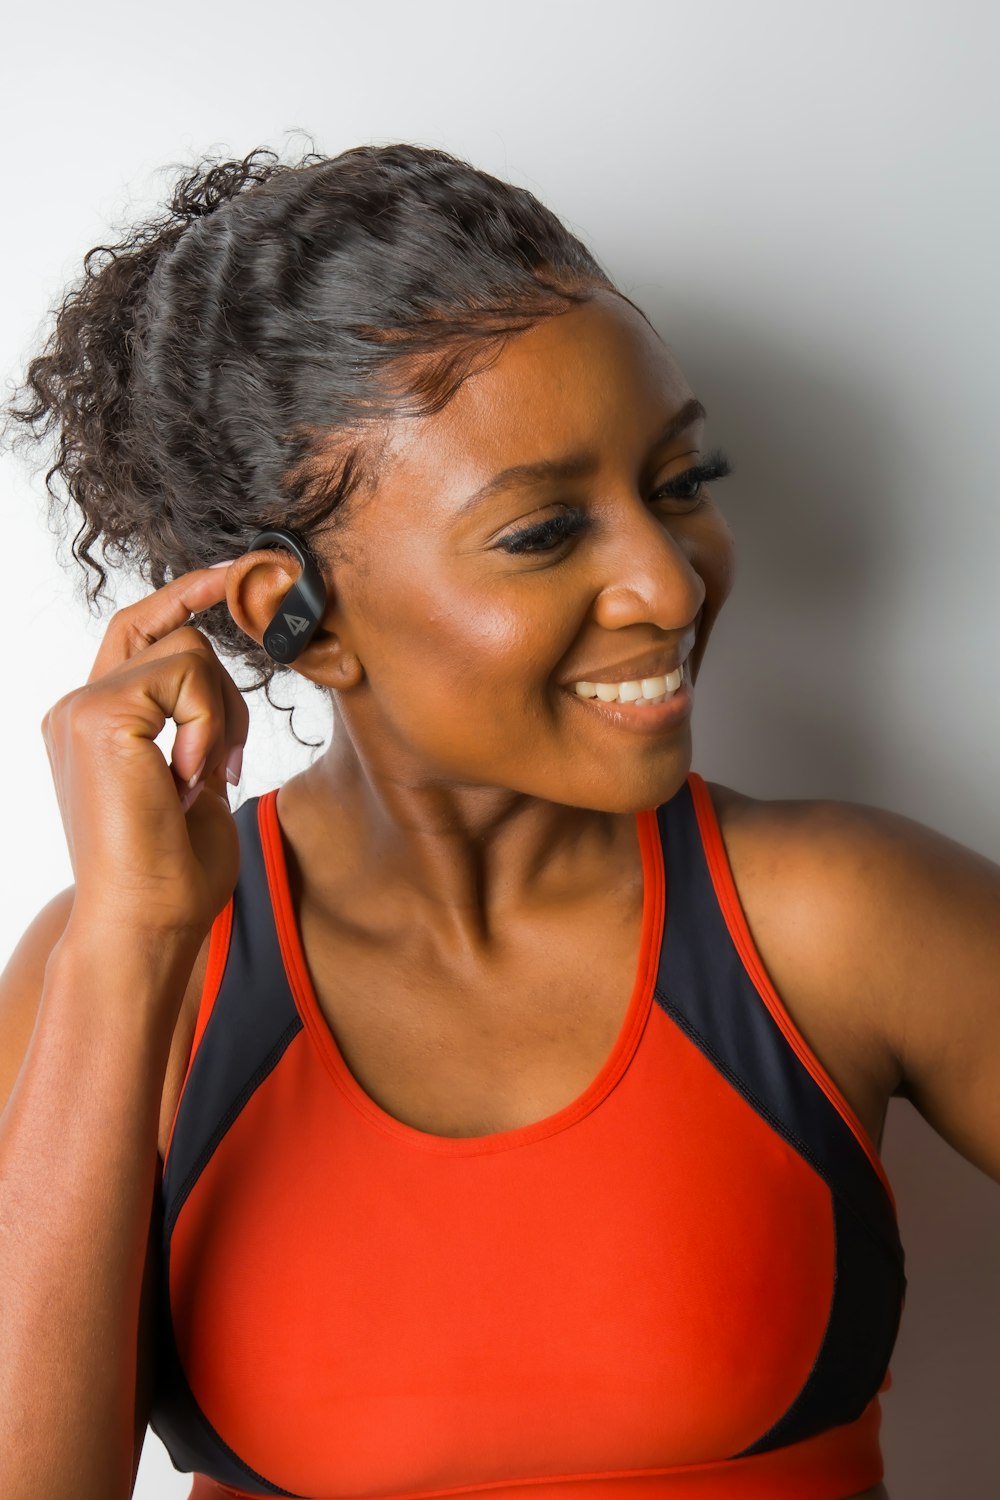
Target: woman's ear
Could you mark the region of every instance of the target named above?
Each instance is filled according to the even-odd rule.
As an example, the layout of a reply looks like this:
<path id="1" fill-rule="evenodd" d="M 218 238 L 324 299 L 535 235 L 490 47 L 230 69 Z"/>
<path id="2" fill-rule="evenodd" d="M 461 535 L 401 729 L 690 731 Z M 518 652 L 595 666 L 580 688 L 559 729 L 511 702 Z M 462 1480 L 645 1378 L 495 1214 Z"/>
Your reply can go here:
<path id="1" fill-rule="evenodd" d="M 268 548 L 280 548 L 289 552 L 299 565 L 299 573 L 263 633 L 262 644 L 271 659 L 284 666 L 298 657 L 312 638 L 326 612 L 327 590 L 322 571 L 310 553 L 307 543 L 295 532 L 286 528 L 266 528 L 255 535 L 247 550 L 253 552 Z"/>
<path id="2" fill-rule="evenodd" d="M 294 605 L 302 569 L 296 559 L 286 549 L 277 547 L 251 551 L 233 561 L 227 575 L 227 608 L 238 627 L 265 649 L 265 634 L 273 641 L 278 634 L 294 643 L 296 632 L 307 634 L 307 644 L 289 653 L 288 668 L 320 684 L 345 692 L 363 679 L 363 667 L 343 637 L 335 593 L 327 579 L 323 579 L 321 616 L 318 621 L 307 612 L 319 600 L 316 589 L 300 614 L 282 607 L 287 603 Z M 285 614 L 293 616 L 286 629 L 282 629 Z M 300 619 L 305 622 L 300 628 L 296 622 Z M 282 663 L 276 652 L 274 658 Z"/>

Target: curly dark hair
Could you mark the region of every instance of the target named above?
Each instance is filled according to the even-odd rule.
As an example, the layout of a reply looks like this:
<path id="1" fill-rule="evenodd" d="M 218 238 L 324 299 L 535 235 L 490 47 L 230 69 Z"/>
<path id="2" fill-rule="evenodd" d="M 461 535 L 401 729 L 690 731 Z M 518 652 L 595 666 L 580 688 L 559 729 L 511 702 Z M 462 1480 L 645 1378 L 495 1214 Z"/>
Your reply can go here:
<path id="1" fill-rule="evenodd" d="M 175 182 L 164 212 L 128 229 L 118 243 L 88 250 L 82 273 L 54 311 L 54 327 L 5 409 L 4 433 L 13 448 L 57 436 L 44 457 L 50 519 L 76 505 L 83 517 L 71 554 L 99 576 L 85 591 L 90 608 L 98 602 L 108 574 L 90 550 L 98 542 L 105 562 L 131 564 L 155 588 L 186 571 L 242 552 L 260 528 L 288 525 L 311 543 L 337 526 L 344 503 L 360 485 L 375 486 L 386 419 L 439 412 L 469 375 L 497 358 L 509 338 L 585 299 L 599 286 L 622 294 L 583 244 L 535 196 L 441 150 L 398 143 L 355 147 L 330 158 L 311 150 L 292 163 L 261 146 L 240 160 L 204 156 Z M 198 619 L 222 653 L 258 671 L 242 691 L 267 690 L 278 667 L 218 604 Z"/>

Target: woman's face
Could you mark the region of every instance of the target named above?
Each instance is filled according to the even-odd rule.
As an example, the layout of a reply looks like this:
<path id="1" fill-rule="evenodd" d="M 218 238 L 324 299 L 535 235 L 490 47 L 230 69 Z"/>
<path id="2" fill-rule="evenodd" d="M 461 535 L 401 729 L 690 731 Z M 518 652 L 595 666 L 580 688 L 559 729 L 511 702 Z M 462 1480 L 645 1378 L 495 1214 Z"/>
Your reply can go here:
<path id="1" fill-rule="evenodd" d="M 469 378 L 441 413 L 392 424 L 378 490 L 351 509 L 344 531 L 344 560 L 332 566 L 331 610 L 324 623 L 358 667 L 353 683 L 338 693 L 338 709 L 355 747 L 410 785 L 506 788 L 561 804 L 619 813 L 654 806 L 674 795 L 691 767 L 691 712 L 666 725 L 661 709 L 580 698 L 573 683 L 634 681 L 661 676 L 690 650 L 684 674 L 691 692 L 712 626 L 733 585 L 734 538 L 706 489 L 687 484 L 695 498 L 653 498 L 655 490 L 699 461 L 705 418 L 684 410 L 693 395 L 662 341 L 629 303 L 601 289 L 589 301 L 514 338 L 491 368 Z M 543 461 L 554 471 L 526 482 L 496 483 L 499 470 Z M 575 475 L 554 472 L 572 458 Z"/>

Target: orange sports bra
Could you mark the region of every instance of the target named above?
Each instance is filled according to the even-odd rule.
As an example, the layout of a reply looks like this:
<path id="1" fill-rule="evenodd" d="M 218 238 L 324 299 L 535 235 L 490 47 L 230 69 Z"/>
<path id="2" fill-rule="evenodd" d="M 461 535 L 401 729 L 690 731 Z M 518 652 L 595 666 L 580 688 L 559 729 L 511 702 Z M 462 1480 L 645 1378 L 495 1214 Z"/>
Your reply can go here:
<path id="1" fill-rule="evenodd" d="M 879 1393 L 885 1391 L 907 1286 L 893 1194 L 871 1139 L 775 994 L 748 932 L 706 785 L 694 771 L 668 803 L 635 815 L 645 880 L 642 938 L 627 1015 L 604 1067 L 574 1103 L 529 1126 L 478 1137 L 437 1137 L 396 1120 L 370 1099 L 349 1071 L 314 996 L 291 903 L 274 789 L 237 808 L 242 864 L 233 897 L 216 919 L 192 1051 L 161 1174 L 162 1246 L 157 1382 L 150 1421 L 177 1469 L 194 1473 L 192 1500 L 271 1495 L 333 1500 L 844 1500 L 882 1479 Z"/>

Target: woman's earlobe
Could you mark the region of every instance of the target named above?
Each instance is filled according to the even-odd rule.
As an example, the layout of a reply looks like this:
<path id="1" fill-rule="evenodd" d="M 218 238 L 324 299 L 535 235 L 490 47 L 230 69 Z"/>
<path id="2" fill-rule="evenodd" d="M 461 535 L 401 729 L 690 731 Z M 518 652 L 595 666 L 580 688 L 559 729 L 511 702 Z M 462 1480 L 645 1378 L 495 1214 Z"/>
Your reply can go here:
<path id="1" fill-rule="evenodd" d="M 338 655 L 335 665 L 335 669 L 338 681 L 332 685 L 341 691 L 348 690 L 357 686 L 363 681 L 365 675 L 363 666 L 354 653 L 347 651 L 341 651 Z"/>

